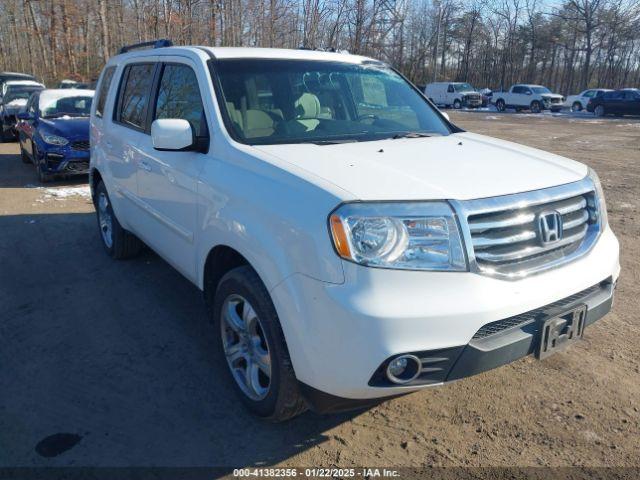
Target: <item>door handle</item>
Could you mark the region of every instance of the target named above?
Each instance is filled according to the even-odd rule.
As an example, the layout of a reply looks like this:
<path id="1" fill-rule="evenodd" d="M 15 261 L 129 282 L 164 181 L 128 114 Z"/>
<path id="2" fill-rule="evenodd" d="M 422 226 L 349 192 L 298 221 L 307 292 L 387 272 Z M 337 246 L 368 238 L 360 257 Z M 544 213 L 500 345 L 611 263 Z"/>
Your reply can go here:
<path id="1" fill-rule="evenodd" d="M 152 170 L 150 165 L 144 161 L 140 161 L 139 163 L 139 167 L 144 170 L 148 172 L 152 172 L 150 171 Z"/>

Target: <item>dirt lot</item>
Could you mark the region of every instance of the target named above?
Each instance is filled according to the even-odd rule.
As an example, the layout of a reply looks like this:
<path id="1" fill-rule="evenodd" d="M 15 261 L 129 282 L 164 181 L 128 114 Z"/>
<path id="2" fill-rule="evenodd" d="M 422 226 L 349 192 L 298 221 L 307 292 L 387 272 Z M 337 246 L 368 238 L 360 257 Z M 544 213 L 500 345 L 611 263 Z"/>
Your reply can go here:
<path id="1" fill-rule="evenodd" d="M 268 425 L 248 415 L 225 384 L 217 382 L 223 372 L 210 355 L 213 333 L 205 318 L 200 292 L 150 251 L 129 262 L 111 262 L 101 250 L 87 189 L 79 182 L 58 182 L 46 188 L 38 187 L 33 167 L 20 162 L 16 143 L 0 145 L 0 466 L 240 466 L 263 465 L 312 466 L 563 466 L 639 466 L 640 445 L 640 196 L 640 120 L 594 118 L 586 115 L 566 116 L 455 112 L 452 119 L 467 130 L 504 138 L 572 157 L 596 168 L 602 178 L 608 201 L 610 223 L 621 241 L 623 269 L 613 312 L 586 331 L 585 341 L 542 362 L 529 358 L 460 382 L 391 401 L 363 413 L 323 417 L 309 413 L 284 425 Z M 76 433 L 78 444 L 58 456 L 44 457 L 35 450 L 40 440 L 57 433 Z"/>

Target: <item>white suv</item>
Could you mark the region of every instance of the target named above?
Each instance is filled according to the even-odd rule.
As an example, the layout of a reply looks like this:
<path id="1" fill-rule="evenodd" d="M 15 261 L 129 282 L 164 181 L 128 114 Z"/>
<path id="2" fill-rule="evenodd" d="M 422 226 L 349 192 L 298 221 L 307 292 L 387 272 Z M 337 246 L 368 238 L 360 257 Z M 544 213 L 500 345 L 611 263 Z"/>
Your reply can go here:
<path id="1" fill-rule="evenodd" d="M 608 225 L 603 195 L 596 175 L 583 164 L 534 149 L 466 132 L 450 123 L 416 88 L 382 62 L 354 55 L 302 50 L 188 47 L 166 47 L 161 43 L 151 50 L 126 51 L 109 60 L 101 76 L 91 118 L 91 184 L 102 242 L 112 258 L 131 257 L 145 243 L 202 290 L 218 337 L 215 347 L 244 403 L 256 414 L 276 420 L 289 419 L 309 406 L 323 412 L 353 408 L 482 372 L 534 353 L 541 359 L 581 337 L 585 327 L 609 312 L 619 271 L 618 242 Z"/>

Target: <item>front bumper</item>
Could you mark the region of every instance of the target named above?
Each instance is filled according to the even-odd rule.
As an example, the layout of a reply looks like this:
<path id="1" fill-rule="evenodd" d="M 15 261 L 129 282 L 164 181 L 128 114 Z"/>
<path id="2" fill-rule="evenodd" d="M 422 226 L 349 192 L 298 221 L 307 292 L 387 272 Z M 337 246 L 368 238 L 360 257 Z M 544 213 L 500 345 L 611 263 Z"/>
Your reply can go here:
<path id="1" fill-rule="evenodd" d="M 40 167 L 46 173 L 63 175 L 86 174 L 89 172 L 89 168 L 90 158 L 89 151 L 83 150 L 75 150 L 67 146 L 63 148 L 49 149 L 42 153 L 42 157 L 39 161 Z"/>
<path id="2" fill-rule="evenodd" d="M 353 400 L 371 402 L 383 397 L 395 396 L 488 370 L 531 353 L 536 344 L 537 320 L 482 339 L 473 338 L 483 326 L 543 308 L 540 318 L 550 314 L 546 307 L 597 285 L 604 285 L 596 296 L 580 299 L 590 307 L 587 323 L 592 323 L 610 310 L 613 287 L 619 274 L 618 241 L 608 226 L 589 253 L 567 265 L 516 281 L 502 280 L 473 273 L 396 271 L 364 267 L 344 262 L 345 284 L 327 284 L 299 274 L 291 276 L 274 288 L 271 293 L 283 327 L 296 375 L 308 397 L 318 397 L 307 392 L 319 392 L 323 398 L 337 398 L 353 407 Z M 383 363 L 395 355 L 417 352 L 450 357 L 447 368 L 421 384 L 405 386 L 377 385 L 372 380 Z"/>

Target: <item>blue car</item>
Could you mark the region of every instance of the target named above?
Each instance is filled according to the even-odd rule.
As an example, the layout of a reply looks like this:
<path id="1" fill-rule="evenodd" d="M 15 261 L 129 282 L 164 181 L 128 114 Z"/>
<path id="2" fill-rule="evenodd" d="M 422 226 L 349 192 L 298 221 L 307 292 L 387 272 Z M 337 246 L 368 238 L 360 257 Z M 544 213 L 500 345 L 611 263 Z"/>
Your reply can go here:
<path id="1" fill-rule="evenodd" d="M 89 142 L 89 117 L 94 90 L 66 89 L 48 89 L 32 94 L 23 112 L 18 114 L 19 123 L 16 127 L 18 134 L 22 160 L 26 163 L 33 163 L 36 167 L 40 181 L 44 183 L 50 181 L 57 175 L 69 175 L 86 174 L 89 170 L 90 147 Z"/>

